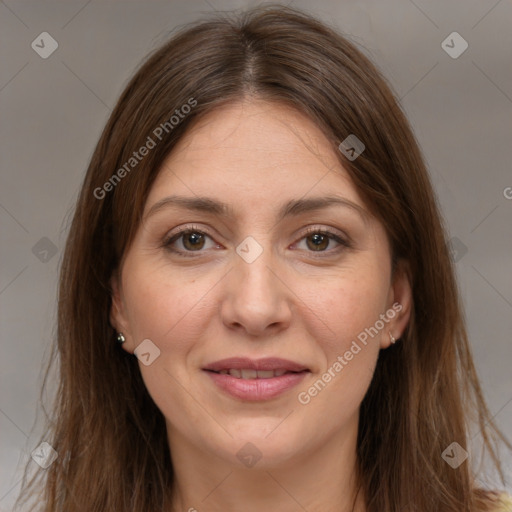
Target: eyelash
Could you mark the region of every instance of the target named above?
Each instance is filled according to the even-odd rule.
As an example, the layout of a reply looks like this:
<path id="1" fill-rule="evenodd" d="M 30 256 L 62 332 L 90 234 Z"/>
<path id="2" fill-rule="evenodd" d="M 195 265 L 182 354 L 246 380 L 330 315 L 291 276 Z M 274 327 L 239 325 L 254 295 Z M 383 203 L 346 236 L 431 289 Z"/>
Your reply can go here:
<path id="1" fill-rule="evenodd" d="M 165 238 L 162 244 L 162 247 L 178 256 L 191 258 L 198 255 L 193 253 L 199 253 L 204 252 L 203 250 L 193 251 L 179 250 L 172 247 L 172 244 L 178 240 L 183 236 L 187 234 L 195 233 L 207 236 L 213 240 L 213 237 L 205 230 L 191 224 L 180 229 L 175 233 Z M 342 250 L 351 248 L 352 244 L 348 240 L 343 238 L 336 232 L 323 228 L 317 228 L 313 226 L 308 228 L 298 241 L 301 241 L 314 233 L 326 236 L 330 239 L 338 243 L 342 246 L 332 250 L 320 251 L 306 251 L 312 253 L 313 258 L 320 258 L 330 256 L 334 253 L 336 254 Z"/>

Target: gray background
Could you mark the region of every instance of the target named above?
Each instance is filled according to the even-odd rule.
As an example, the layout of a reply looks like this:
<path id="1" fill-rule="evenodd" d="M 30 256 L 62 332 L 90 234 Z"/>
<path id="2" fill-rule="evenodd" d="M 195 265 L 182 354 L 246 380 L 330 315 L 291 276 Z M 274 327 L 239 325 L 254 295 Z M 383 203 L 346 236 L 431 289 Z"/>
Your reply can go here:
<path id="1" fill-rule="evenodd" d="M 250 7 L 259 2 L 208 0 L 191 0 L 186 2 L 100 1 L 33 2 L 12 0 L 0 2 L 0 214 L 1 232 L 0 255 L 1 375 L 0 404 L 0 511 L 9 511 L 18 492 L 22 468 L 43 432 L 35 413 L 42 380 L 42 361 L 46 361 L 55 323 L 55 296 L 58 270 L 71 209 L 87 165 L 102 128 L 124 85 L 147 53 L 161 44 L 175 28 L 211 11 Z M 295 0 L 291 5 L 309 10 L 333 24 L 363 46 L 395 88 L 425 154 L 454 247 L 454 255 L 477 367 L 492 414 L 506 434 L 512 438 L 512 257 L 512 179 L 510 153 L 512 129 L 512 4 L 511 0 L 417 1 L 407 0 L 363 1 L 323 0 L 312 4 Z M 467 50 L 456 59 L 449 56 L 440 44 L 455 30 L 470 44 Z M 58 42 L 58 49 L 45 60 L 30 45 L 45 30 Z M 511 457 L 507 455 L 506 464 L 510 482 Z M 477 446 L 480 436 L 476 431 L 473 440 Z"/>

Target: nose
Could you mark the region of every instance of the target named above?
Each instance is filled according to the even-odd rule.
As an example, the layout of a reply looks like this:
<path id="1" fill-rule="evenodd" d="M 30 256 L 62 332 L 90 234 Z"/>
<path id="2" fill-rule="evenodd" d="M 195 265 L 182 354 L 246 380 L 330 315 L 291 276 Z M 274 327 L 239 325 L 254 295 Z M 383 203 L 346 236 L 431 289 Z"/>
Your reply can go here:
<path id="1" fill-rule="evenodd" d="M 290 325 L 292 313 L 291 304 L 293 297 L 293 293 L 285 283 L 283 272 L 280 272 L 276 265 L 269 256 L 269 251 L 265 250 L 255 261 L 249 263 L 236 256 L 234 268 L 226 275 L 223 291 L 224 295 L 221 307 L 221 314 L 224 325 L 247 335 L 259 337 L 280 332 Z"/>

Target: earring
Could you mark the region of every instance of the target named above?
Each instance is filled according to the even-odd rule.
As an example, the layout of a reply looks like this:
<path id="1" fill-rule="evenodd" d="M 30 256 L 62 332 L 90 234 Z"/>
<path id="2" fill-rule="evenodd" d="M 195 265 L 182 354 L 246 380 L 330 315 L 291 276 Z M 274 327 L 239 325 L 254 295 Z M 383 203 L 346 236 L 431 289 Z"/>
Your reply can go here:
<path id="1" fill-rule="evenodd" d="M 122 333 L 118 333 L 117 338 L 117 340 L 119 344 L 123 344 L 126 340 L 123 334 Z"/>
<path id="2" fill-rule="evenodd" d="M 396 340 L 396 338 L 391 334 L 393 333 L 389 332 L 390 340 L 392 344 L 395 344 Z"/>

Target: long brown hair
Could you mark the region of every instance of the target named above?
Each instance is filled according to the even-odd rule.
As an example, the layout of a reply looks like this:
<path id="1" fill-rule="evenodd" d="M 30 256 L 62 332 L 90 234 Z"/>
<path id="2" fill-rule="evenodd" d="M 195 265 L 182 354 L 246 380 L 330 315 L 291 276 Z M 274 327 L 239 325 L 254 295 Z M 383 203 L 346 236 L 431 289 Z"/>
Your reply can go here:
<path id="1" fill-rule="evenodd" d="M 361 406 L 358 445 L 360 479 L 368 511 L 471 512 L 490 509 L 494 495 L 479 490 L 468 461 L 454 470 L 440 455 L 454 441 L 467 448 L 470 421 L 478 426 L 486 449 L 501 474 L 496 447 L 500 441 L 512 448 L 494 424 L 483 398 L 470 351 L 444 228 L 420 148 L 389 86 L 375 66 L 348 40 L 314 18 L 297 10 L 271 5 L 236 15 L 221 15 L 186 27 L 149 57 L 124 90 L 102 134 L 87 171 L 71 225 L 62 264 L 58 308 L 58 332 L 51 361 L 59 363 L 59 386 L 45 438 L 60 455 L 44 473 L 44 485 L 38 497 L 44 512 L 136 512 L 165 510 L 174 478 L 163 416 L 151 399 L 142 380 L 136 358 L 119 349 L 109 319 L 112 292 L 109 283 L 137 229 L 148 192 L 166 156 L 196 119 L 225 103 L 249 95 L 290 105 L 309 116 L 324 132 L 368 205 L 387 230 L 395 262 L 401 257 L 409 263 L 413 297 L 412 318 L 400 341 L 380 354 L 373 380 Z M 355 134 L 367 147 L 353 162 L 336 148 L 349 134 Z M 144 158 L 127 168 L 134 151 L 148 144 L 148 136 L 156 142 Z M 26 474 L 20 501 L 24 501 L 39 476 L 29 481 Z M 187 104 L 191 106 L 176 124 L 168 122 L 176 110 Z M 156 141 L 155 129 L 167 122 L 167 128 Z"/>

